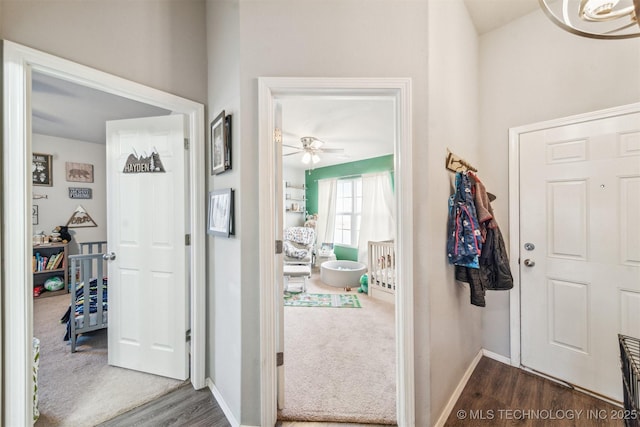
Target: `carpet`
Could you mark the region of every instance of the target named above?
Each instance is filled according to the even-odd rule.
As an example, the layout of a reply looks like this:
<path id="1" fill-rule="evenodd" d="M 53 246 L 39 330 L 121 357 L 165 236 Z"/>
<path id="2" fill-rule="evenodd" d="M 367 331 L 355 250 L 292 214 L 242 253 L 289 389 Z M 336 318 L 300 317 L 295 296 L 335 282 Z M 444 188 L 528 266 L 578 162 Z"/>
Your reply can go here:
<path id="1" fill-rule="evenodd" d="M 66 325 L 59 322 L 60 318 L 65 312 L 70 302 L 70 295 L 34 299 L 34 336 L 40 339 L 41 350 L 38 377 L 40 419 L 36 422 L 35 427 L 54 426 L 94 426 L 124 412 L 156 398 L 182 385 L 185 382 L 115 367 L 107 365 L 107 330 L 104 329 L 80 336 L 78 341 L 77 352 L 72 354 L 69 342 L 63 341 Z"/>
<path id="2" fill-rule="evenodd" d="M 362 308 L 357 296 L 358 295 L 344 294 L 326 294 L 304 293 L 285 293 L 284 298 L 284 306 L 303 307 L 315 307 L 338 308 Z"/>
<path id="3" fill-rule="evenodd" d="M 278 411 L 278 419 L 284 421 L 308 421 L 321 422 L 396 425 L 396 420 L 395 305 L 372 298 L 365 294 L 357 294 L 362 308 L 355 310 L 313 310 L 302 307 L 284 306 L 284 406 Z M 339 293 L 340 289 L 323 285 L 316 273 L 307 283 L 308 293 Z"/>

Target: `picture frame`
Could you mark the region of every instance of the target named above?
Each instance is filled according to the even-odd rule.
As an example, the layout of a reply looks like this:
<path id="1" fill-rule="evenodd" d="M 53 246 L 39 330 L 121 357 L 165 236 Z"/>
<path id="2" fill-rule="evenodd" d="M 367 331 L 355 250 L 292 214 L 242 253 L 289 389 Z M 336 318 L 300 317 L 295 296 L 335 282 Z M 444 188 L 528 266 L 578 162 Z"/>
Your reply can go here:
<path id="1" fill-rule="evenodd" d="M 65 165 L 66 182 L 73 182 L 94 183 L 94 174 L 93 165 L 88 163 L 66 162 Z"/>
<path id="2" fill-rule="evenodd" d="M 38 225 L 39 223 L 39 206 L 37 205 L 32 205 L 32 225 Z"/>
<path id="3" fill-rule="evenodd" d="M 53 186 L 52 179 L 52 155 L 48 154 L 38 153 L 32 153 L 32 185 L 37 186 Z"/>
<path id="4" fill-rule="evenodd" d="M 225 189 L 214 190 L 209 192 L 208 225 L 208 234 L 227 237 L 234 234 L 234 191 L 230 187 Z"/>
<path id="5" fill-rule="evenodd" d="M 231 169 L 231 116 L 226 114 L 224 110 L 211 122 L 210 145 L 210 149 L 211 175 L 219 174 Z"/>

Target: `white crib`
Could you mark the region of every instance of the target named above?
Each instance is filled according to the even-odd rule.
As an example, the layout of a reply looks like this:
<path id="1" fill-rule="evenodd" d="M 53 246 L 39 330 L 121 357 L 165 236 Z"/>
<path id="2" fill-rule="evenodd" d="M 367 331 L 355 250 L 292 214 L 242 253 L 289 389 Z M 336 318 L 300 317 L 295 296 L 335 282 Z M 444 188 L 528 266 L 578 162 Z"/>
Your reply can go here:
<path id="1" fill-rule="evenodd" d="M 368 295 L 383 300 L 393 303 L 395 302 L 396 282 L 395 242 L 392 240 L 388 241 L 368 241 Z"/>

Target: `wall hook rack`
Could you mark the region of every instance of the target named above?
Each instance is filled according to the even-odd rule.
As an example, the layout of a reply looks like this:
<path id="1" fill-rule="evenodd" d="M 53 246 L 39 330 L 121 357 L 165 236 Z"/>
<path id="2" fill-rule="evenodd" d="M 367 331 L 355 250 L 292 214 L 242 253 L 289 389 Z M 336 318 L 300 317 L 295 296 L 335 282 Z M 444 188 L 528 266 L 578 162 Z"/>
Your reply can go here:
<path id="1" fill-rule="evenodd" d="M 473 166 L 465 160 L 451 152 L 450 150 L 447 150 L 446 167 L 449 170 L 453 172 L 463 172 L 468 171 L 477 172 L 478 170 Z"/>

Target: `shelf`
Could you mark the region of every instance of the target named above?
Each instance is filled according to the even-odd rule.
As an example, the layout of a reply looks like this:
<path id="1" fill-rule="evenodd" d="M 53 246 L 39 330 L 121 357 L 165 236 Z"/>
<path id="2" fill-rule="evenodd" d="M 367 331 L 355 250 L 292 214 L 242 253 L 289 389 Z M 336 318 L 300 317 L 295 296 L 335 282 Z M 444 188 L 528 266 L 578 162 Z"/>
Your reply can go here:
<path id="1" fill-rule="evenodd" d="M 305 190 L 306 188 L 305 184 L 292 184 L 288 182 L 285 182 L 285 187 L 288 188 L 296 189 Z"/>
<path id="2" fill-rule="evenodd" d="M 68 244 L 64 243 L 50 243 L 48 244 L 34 245 L 32 251 L 35 258 L 36 253 L 40 253 L 40 256 L 49 258 L 62 252 L 62 259 L 61 264 L 58 264 L 58 268 L 52 269 L 44 269 L 37 271 L 32 271 L 33 283 L 34 288 L 37 286 L 42 285 L 50 278 L 56 276 L 60 276 L 64 283 L 63 289 L 56 291 L 44 291 L 36 298 L 54 296 L 64 294 L 69 292 L 68 287 L 69 282 L 68 261 Z"/>
<path id="3" fill-rule="evenodd" d="M 57 269 L 45 270 L 37 271 L 33 271 L 33 274 L 39 274 L 50 273 L 63 272 L 66 270 L 63 268 L 59 268 Z"/>

